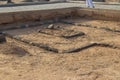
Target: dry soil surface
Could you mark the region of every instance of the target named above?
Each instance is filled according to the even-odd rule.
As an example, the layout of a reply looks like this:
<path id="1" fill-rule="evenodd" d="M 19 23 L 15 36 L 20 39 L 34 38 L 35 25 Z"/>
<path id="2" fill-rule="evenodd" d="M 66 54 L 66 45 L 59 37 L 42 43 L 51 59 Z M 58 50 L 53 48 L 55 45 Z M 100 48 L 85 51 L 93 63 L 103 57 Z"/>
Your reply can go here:
<path id="1" fill-rule="evenodd" d="M 120 49 L 116 48 L 108 47 L 97 46 L 91 47 L 81 51 L 73 53 L 54 53 L 35 46 L 31 46 L 27 44 L 12 39 L 8 39 L 8 43 L 1 43 L 0 46 L 0 80 L 120 80 Z M 53 47 L 57 48 L 61 50 L 72 48 L 81 47 L 83 43 L 84 44 L 91 42 L 103 42 L 109 44 L 111 44 L 115 46 L 120 47 L 120 34 L 119 32 L 115 32 L 109 31 L 103 29 L 93 28 L 82 26 L 77 26 L 69 24 L 57 23 L 53 24 L 55 25 L 59 25 L 66 29 L 85 32 L 84 33 L 86 34 L 84 36 L 80 36 L 68 39 L 62 38 L 58 36 L 39 33 L 37 31 L 40 29 L 39 26 L 34 28 L 21 29 L 9 31 L 6 31 L 10 34 L 14 36 L 21 37 L 23 41 L 24 40 L 28 40 L 32 42 L 41 43 L 47 44 Z M 100 27 L 102 26 L 113 29 L 118 30 L 120 29 L 119 26 L 120 26 L 119 22 L 109 21 L 94 20 L 90 20 L 86 19 L 87 20 L 76 20 L 78 24 L 79 23 L 84 22 L 84 24 L 88 24 L 94 26 Z M 75 21 L 75 18 L 70 20 Z M 49 26 L 47 25 L 42 25 L 45 26 Z"/>

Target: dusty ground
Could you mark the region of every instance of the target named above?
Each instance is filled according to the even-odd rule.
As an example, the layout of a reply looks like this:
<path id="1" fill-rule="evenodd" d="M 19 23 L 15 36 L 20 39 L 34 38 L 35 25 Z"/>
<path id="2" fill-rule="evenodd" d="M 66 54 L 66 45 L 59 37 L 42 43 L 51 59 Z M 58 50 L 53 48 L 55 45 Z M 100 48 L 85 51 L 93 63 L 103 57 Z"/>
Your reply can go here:
<path id="1" fill-rule="evenodd" d="M 39 48 L 35 46 L 31 46 L 18 41 L 12 39 L 8 39 L 8 43 L 4 43 L 0 44 L 0 80 L 4 79 L 5 80 L 120 80 L 120 48 L 105 47 L 97 46 L 91 47 L 87 49 L 73 53 L 55 53 Z M 94 28 L 82 26 L 77 26 L 68 24 L 58 23 L 53 24 L 55 25 L 59 25 L 63 28 L 68 30 L 81 31 L 85 33 L 85 35 L 72 38 L 68 39 L 63 38 L 59 36 L 54 35 L 50 35 L 39 33 L 38 30 L 43 30 L 45 31 L 47 29 L 41 29 L 39 26 L 31 29 L 31 28 L 8 31 L 6 32 L 14 36 L 23 38 L 21 39 L 24 40 L 28 40 L 33 43 L 43 43 L 60 50 L 66 50 L 72 48 L 77 48 L 88 43 L 93 42 L 103 42 L 109 44 L 111 44 L 115 46 L 120 47 L 120 34 L 119 32 L 115 32 L 109 31 L 102 29 L 98 29 L 100 27 L 104 27 L 116 30 L 120 30 L 119 26 L 120 26 L 119 22 L 110 21 L 92 20 L 86 19 L 82 20 L 74 19 L 70 19 L 66 21 L 73 21 L 78 24 L 78 23 L 85 24 L 89 24 L 89 25 L 98 27 L 98 28 Z M 58 31 L 60 30 L 56 30 L 51 33 L 53 33 Z M 45 26 L 49 26 L 47 25 L 42 25 L 42 27 Z M 62 34 L 62 32 L 57 34 L 58 35 Z M 20 54 L 21 52 L 22 56 Z"/>

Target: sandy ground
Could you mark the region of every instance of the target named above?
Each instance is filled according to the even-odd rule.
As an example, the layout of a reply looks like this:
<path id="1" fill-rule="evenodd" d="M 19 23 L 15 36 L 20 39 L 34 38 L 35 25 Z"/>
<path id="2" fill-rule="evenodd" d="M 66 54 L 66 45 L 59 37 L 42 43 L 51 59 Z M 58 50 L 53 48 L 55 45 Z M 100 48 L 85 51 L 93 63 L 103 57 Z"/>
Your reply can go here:
<path id="1" fill-rule="evenodd" d="M 31 46 L 12 39 L 8 39 L 9 42 L 0 44 L 0 80 L 51 80 L 120 80 L 120 49 L 116 49 L 107 47 L 101 47 L 99 46 L 91 47 L 87 49 L 74 53 L 55 53 L 48 51 L 42 49 L 35 46 Z M 68 24 L 57 23 L 54 25 L 59 25 L 66 29 L 78 31 L 81 31 L 85 33 L 85 35 L 76 37 L 75 38 L 67 39 L 52 35 L 48 35 L 36 32 L 41 29 L 39 26 L 31 29 L 30 28 L 26 29 L 21 29 L 9 31 L 6 31 L 15 37 L 16 35 L 24 40 L 28 40 L 32 42 L 41 43 L 47 44 L 53 47 L 57 48 L 61 50 L 78 47 L 89 42 L 93 42 L 97 41 L 98 42 L 102 42 L 115 45 L 116 46 L 120 47 L 120 36 L 119 32 L 113 32 L 100 29 L 93 28 L 81 26 L 76 26 Z M 71 19 L 71 20 L 76 22 L 77 23 L 81 23 L 82 20 L 85 24 L 90 24 L 90 25 L 99 27 L 103 26 L 108 27 L 112 29 L 116 29 L 119 30 L 119 22 L 110 21 L 92 20 L 87 20 L 89 19 L 83 20 L 78 19 L 80 20 Z M 47 25 L 42 25 L 45 26 L 49 26 Z M 19 54 L 21 53 L 22 55 Z"/>

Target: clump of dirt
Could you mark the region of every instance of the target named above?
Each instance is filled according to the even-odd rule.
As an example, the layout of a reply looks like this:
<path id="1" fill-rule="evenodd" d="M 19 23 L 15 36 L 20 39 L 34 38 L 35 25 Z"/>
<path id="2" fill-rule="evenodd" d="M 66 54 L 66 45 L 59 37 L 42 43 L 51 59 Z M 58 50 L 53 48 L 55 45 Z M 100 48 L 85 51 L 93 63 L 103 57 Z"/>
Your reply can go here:
<path id="1" fill-rule="evenodd" d="M 0 51 L 2 54 L 11 55 L 15 55 L 21 57 L 26 55 L 27 53 L 28 55 L 28 52 L 22 48 L 18 46 L 14 45 L 16 44 L 8 43 L 3 43 L 5 44 L 1 44 L 0 47 Z"/>

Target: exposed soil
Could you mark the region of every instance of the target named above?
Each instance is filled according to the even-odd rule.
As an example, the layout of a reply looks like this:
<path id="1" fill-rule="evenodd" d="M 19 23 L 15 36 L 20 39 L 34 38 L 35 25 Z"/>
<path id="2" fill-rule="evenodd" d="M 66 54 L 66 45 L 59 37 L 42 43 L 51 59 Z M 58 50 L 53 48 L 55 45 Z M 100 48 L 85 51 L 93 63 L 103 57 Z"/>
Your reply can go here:
<path id="1" fill-rule="evenodd" d="M 16 44 L 10 43 L 2 43 L 0 46 L 0 51 L 1 53 L 0 54 L 2 54 L 14 56 L 15 55 L 21 57 L 26 55 L 27 54 L 29 53 L 20 47 L 15 45 Z"/>
<path id="2" fill-rule="evenodd" d="M 59 26 L 63 27 L 52 31 L 48 29 L 42 28 L 41 29 L 42 26 L 47 27 L 48 25 L 37 26 L 33 28 L 29 28 L 12 30 L 6 31 L 6 33 L 14 37 L 14 39 L 9 38 L 7 38 L 8 43 L 4 43 L 0 44 L 0 80 L 4 79 L 5 80 L 120 80 L 120 33 L 118 32 L 114 32 L 102 29 L 88 27 L 82 26 L 78 26 L 69 24 L 61 23 L 54 23 L 55 26 Z M 66 21 L 74 21 L 74 23 L 88 24 L 92 26 L 101 27 L 105 26 L 104 27 L 112 29 L 120 30 L 119 25 L 120 27 L 119 22 L 98 20 L 80 19 L 70 19 Z M 82 46 L 93 42 L 104 43 L 112 45 L 117 47 L 118 48 L 114 48 L 105 46 L 96 46 L 90 47 L 80 51 L 73 53 L 62 53 L 63 50 L 66 50 L 74 48 L 78 48 Z M 59 36 L 65 31 L 58 32 L 62 29 L 71 31 L 70 36 L 72 32 L 74 35 L 73 31 L 76 31 L 85 33 L 85 35 L 74 37 L 68 38 L 70 39 Z M 51 51 L 48 51 L 44 49 L 34 45 L 35 46 L 30 45 L 33 43 L 43 44 L 51 47 L 56 48 L 61 52 L 57 53 Z M 50 35 L 48 34 L 40 33 L 41 30 L 48 32 Z M 30 42 L 30 44 L 26 44 L 26 43 L 20 41 L 21 40 L 23 41 L 26 40 Z M 19 54 L 26 54 L 20 58 Z M 6 53 L 10 54 L 12 55 L 6 55 Z M 15 39 L 20 39 L 19 41 Z M 68 32 L 67 35 L 69 35 Z M 52 34 L 55 33 L 57 34 Z"/>

